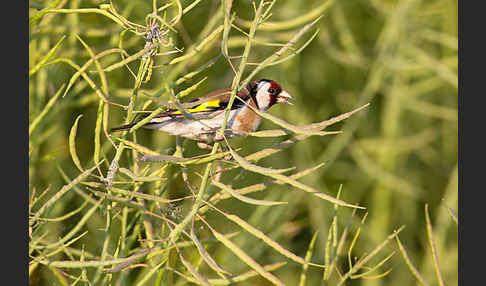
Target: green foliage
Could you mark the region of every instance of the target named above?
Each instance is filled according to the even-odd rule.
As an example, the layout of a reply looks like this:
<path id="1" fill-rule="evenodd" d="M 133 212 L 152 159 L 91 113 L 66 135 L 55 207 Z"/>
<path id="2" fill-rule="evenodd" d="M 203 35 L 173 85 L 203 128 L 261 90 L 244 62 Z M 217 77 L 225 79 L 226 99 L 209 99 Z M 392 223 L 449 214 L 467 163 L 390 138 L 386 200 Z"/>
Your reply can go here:
<path id="1" fill-rule="evenodd" d="M 422 1 L 336 0 L 283 1 L 245 1 L 219 0 L 129 1 L 53 1 L 30 2 L 29 65 L 29 277 L 32 285 L 270 285 L 457 285 L 457 95 L 457 1 L 443 0 Z M 194 142 L 134 126 L 127 132 L 108 134 L 109 127 L 131 122 L 139 113 L 154 117 L 168 107 L 184 110 L 184 101 L 218 88 L 232 87 L 232 103 L 240 87 L 257 78 L 270 78 L 280 83 L 295 99 L 294 106 L 277 106 L 265 113 L 259 130 L 241 138 L 214 144 L 210 152 L 199 149 Z"/>

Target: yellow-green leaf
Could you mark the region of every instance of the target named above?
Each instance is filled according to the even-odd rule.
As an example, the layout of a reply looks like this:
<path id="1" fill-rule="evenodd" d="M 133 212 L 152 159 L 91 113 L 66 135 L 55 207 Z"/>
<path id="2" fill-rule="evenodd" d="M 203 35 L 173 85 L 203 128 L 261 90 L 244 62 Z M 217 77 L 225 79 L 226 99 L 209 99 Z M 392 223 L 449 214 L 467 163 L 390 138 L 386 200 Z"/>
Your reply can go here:
<path id="1" fill-rule="evenodd" d="M 76 119 L 71 129 L 69 139 L 69 148 L 72 159 L 74 163 L 79 170 L 83 172 L 84 170 L 81 164 L 78 156 L 76 152 L 75 142 L 76 132 L 77 134 L 78 123 L 79 119 L 84 115 L 80 114 Z"/>
<path id="2" fill-rule="evenodd" d="M 228 193 L 235 198 L 239 200 L 250 204 L 266 206 L 289 204 L 286 202 L 281 202 L 264 200 L 260 200 L 247 197 L 240 194 L 228 186 L 216 181 L 212 181 L 212 184 Z"/>

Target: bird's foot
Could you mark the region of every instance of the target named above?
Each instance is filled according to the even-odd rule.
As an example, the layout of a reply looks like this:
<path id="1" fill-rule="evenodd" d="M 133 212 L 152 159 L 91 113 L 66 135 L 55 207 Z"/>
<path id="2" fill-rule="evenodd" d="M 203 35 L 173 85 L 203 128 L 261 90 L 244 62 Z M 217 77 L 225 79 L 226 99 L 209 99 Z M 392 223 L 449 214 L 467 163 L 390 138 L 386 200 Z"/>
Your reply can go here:
<path id="1" fill-rule="evenodd" d="M 206 150 L 211 150 L 213 149 L 213 145 L 208 144 L 204 142 L 197 142 L 197 146 L 201 149 Z M 222 152 L 221 148 L 218 148 L 218 152 Z"/>

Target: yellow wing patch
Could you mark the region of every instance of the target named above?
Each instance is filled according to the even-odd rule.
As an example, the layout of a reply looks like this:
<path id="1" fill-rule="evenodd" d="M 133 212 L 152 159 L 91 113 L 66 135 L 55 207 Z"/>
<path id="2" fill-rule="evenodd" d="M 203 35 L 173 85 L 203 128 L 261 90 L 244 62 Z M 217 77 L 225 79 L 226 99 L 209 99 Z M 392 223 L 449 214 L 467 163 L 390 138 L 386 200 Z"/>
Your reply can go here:
<path id="1" fill-rule="evenodd" d="M 220 100 L 218 99 L 215 100 L 213 100 L 205 102 L 191 109 L 187 109 L 186 111 L 190 113 L 201 112 L 213 110 L 208 108 L 209 107 L 219 107 L 220 105 Z M 176 111 L 171 114 L 175 115 L 180 114 L 182 113 L 180 111 Z"/>

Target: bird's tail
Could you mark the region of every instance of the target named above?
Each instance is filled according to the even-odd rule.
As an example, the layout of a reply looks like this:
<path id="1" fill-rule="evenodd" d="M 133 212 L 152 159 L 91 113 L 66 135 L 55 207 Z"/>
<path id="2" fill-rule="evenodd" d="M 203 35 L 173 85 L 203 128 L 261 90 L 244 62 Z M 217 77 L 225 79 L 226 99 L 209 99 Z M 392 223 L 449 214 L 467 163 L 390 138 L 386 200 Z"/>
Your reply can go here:
<path id="1" fill-rule="evenodd" d="M 109 132 L 110 133 L 120 131 L 127 130 L 136 125 L 136 121 L 135 123 L 132 123 L 116 127 L 110 129 Z"/>

